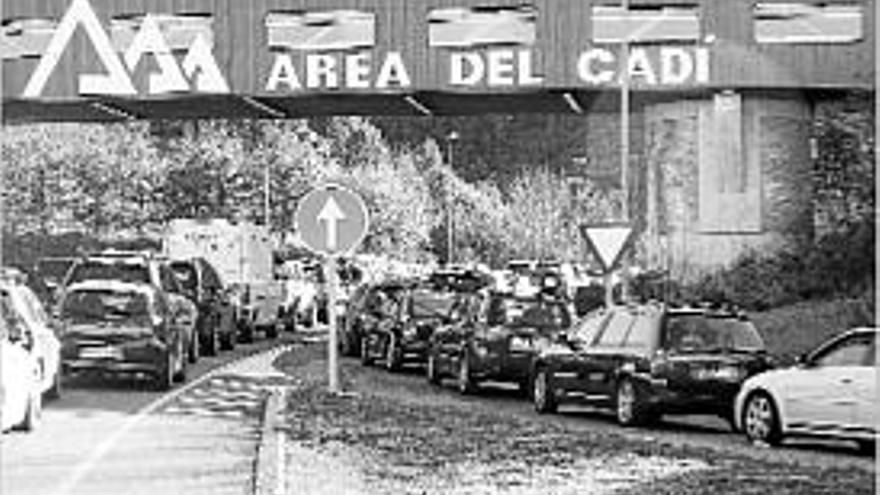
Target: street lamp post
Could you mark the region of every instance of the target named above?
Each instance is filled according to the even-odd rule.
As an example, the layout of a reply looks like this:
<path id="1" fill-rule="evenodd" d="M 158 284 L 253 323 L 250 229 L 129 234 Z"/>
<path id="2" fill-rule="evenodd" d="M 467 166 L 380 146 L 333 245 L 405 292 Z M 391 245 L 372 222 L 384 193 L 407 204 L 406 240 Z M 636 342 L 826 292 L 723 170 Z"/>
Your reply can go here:
<path id="1" fill-rule="evenodd" d="M 459 134 L 455 131 L 451 131 L 446 137 L 450 174 L 446 179 L 445 189 L 444 193 L 446 205 L 447 251 L 447 264 L 451 264 L 455 261 L 454 252 L 454 226 L 453 222 L 454 208 L 451 192 L 452 179 L 451 174 L 454 173 L 454 144 L 459 138 Z"/>

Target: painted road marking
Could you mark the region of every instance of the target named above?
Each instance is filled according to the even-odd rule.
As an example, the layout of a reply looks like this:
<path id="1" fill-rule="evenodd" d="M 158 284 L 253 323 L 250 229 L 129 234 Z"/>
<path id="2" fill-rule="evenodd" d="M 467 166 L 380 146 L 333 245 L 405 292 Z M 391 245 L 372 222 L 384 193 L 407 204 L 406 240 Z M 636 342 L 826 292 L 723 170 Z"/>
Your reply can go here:
<path id="1" fill-rule="evenodd" d="M 241 366 L 246 369 L 248 364 L 257 369 L 253 371 L 259 371 L 262 367 L 256 364 L 262 359 L 273 358 L 292 348 L 292 345 L 285 345 L 250 356 L 245 356 L 208 372 L 194 381 L 186 384 L 168 393 L 142 408 L 129 417 L 123 424 L 96 447 L 94 451 L 74 468 L 69 476 L 64 479 L 52 493 L 59 495 L 70 495 L 77 492 L 73 491 L 84 477 L 89 474 L 118 442 L 124 436 L 148 416 L 179 397 L 191 391 L 209 380 L 215 379 L 220 375 L 232 372 L 236 367 Z M 271 370 L 271 360 L 267 366 Z"/>

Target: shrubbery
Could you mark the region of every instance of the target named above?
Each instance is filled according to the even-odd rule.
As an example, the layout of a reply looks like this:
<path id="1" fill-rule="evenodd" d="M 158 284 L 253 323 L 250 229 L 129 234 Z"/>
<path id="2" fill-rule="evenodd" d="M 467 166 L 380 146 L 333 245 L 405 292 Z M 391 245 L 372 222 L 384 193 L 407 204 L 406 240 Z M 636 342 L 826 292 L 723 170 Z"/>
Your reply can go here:
<path id="1" fill-rule="evenodd" d="M 731 302 L 747 309 L 760 311 L 806 300 L 839 297 L 865 297 L 873 300 L 875 248 L 873 223 L 864 221 L 825 235 L 812 244 L 782 251 L 769 255 L 753 252 L 744 256 L 728 268 L 706 275 L 692 284 L 678 290 L 686 298 L 695 298 Z"/>

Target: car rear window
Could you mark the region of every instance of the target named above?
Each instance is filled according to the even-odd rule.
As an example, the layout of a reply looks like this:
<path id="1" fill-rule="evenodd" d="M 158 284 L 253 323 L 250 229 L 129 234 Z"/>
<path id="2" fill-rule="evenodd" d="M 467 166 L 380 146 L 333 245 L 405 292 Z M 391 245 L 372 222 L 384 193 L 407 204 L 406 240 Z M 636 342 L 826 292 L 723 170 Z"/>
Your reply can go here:
<path id="1" fill-rule="evenodd" d="M 449 316 L 455 300 L 454 296 L 450 294 L 437 293 L 425 291 L 420 291 L 413 294 L 411 300 L 411 315 L 415 318 L 426 318 L 445 317 Z"/>
<path id="2" fill-rule="evenodd" d="M 116 322 L 127 322 L 147 326 L 150 322 L 149 298 L 143 293 L 129 291 L 107 290 L 77 290 L 68 294 L 63 301 L 61 311 L 61 318 L 76 323 L 87 323 L 111 321 Z"/>
<path id="3" fill-rule="evenodd" d="M 67 285 L 88 280 L 116 280 L 125 282 L 142 283 L 150 283 L 149 269 L 146 265 L 122 261 L 110 260 L 88 260 L 74 266 L 71 270 L 70 276 Z"/>
<path id="4" fill-rule="evenodd" d="M 763 341 L 754 326 L 751 322 L 733 317 L 715 317 L 704 315 L 677 315 L 668 317 L 664 329 L 664 346 L 668 349 L 682 351 L 739 350 L 760 350 L 765 348 Z"/>
<path id="5" fill-rule="evenodd" d="M 558 329 L 567 328 L 572 323 L 566 306 L 560 302 L 535 299 L 505 298 L 498 298 L 493 301 L 489 311 L 490 324 L 497 325 L 504 324 L 512 326 L 526 326 Z"/>
<path id="6" fill-rule="evenodd" d="M 37 269 L 41 276 L 59 281 L 64 279 L 68 271 L 73 264 L 75 260 L 55 259 L 42 259 L 37 262 Z"/>

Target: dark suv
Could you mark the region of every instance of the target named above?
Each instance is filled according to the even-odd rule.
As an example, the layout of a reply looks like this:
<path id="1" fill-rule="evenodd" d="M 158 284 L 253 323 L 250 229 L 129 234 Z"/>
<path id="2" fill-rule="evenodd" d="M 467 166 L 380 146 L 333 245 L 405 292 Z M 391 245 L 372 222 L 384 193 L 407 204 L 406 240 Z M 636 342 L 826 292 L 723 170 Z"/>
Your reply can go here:
<path id="1" fill-rule="evenodd" d="M 368 312 L 373 315 L 374 321 L 368 327 L 364 328 L 361 339 L 361 356 L 363 364 L 370 364 L 375 360 L 382 360 L 387 368 L 392 371 L 399 369 L 406 363 L 424 363 L 430 339 L 436 328 L 449 322 L 450 311 L 455 301 L 455 293 L 440 292 L 415 284 L 403 284 L 396 287 L 387 285 L 380 287 L 366 303 Z"/>
<path id="2" fill-rule="evenodd" d="M 533 401 L 538 412 L 554 412 L 559 404 L 565 402 L 582 402 L 612 409 L 621 425 L 633 425 L 657 419 L 663 414 L 714 414 L 731 421 L 735 396 L 744 379 L 772 367 L 762 339 L 751 322 L 735 311 L 693 307 L 676 308 L 658 303 L 634 306 L 616 306 L 589 314 L 559 343 L 544 350 L 533 363 Z"/>
<path id="3" fill-rule="evenodd" d="M 446 376 L 455 377 L 458 389 L 463 393 L 472 393 L 479 382 L 486 381 L 516 382 L 524 394 L 529 391 L 532 360 L 539 350 L 556 340 L 559 333 L 569 327 L 571 320 L 567 304 L 562 300 L 542 294 L 530 297 L 523 297 L 500 292 L 482 291 L 478 294 L 466 295 L 454 309 L 452 319 L 458 322 L 441 328 L 432 337 L 427 362 L 427 376 L 430 382 L 437 384 Z"/>

